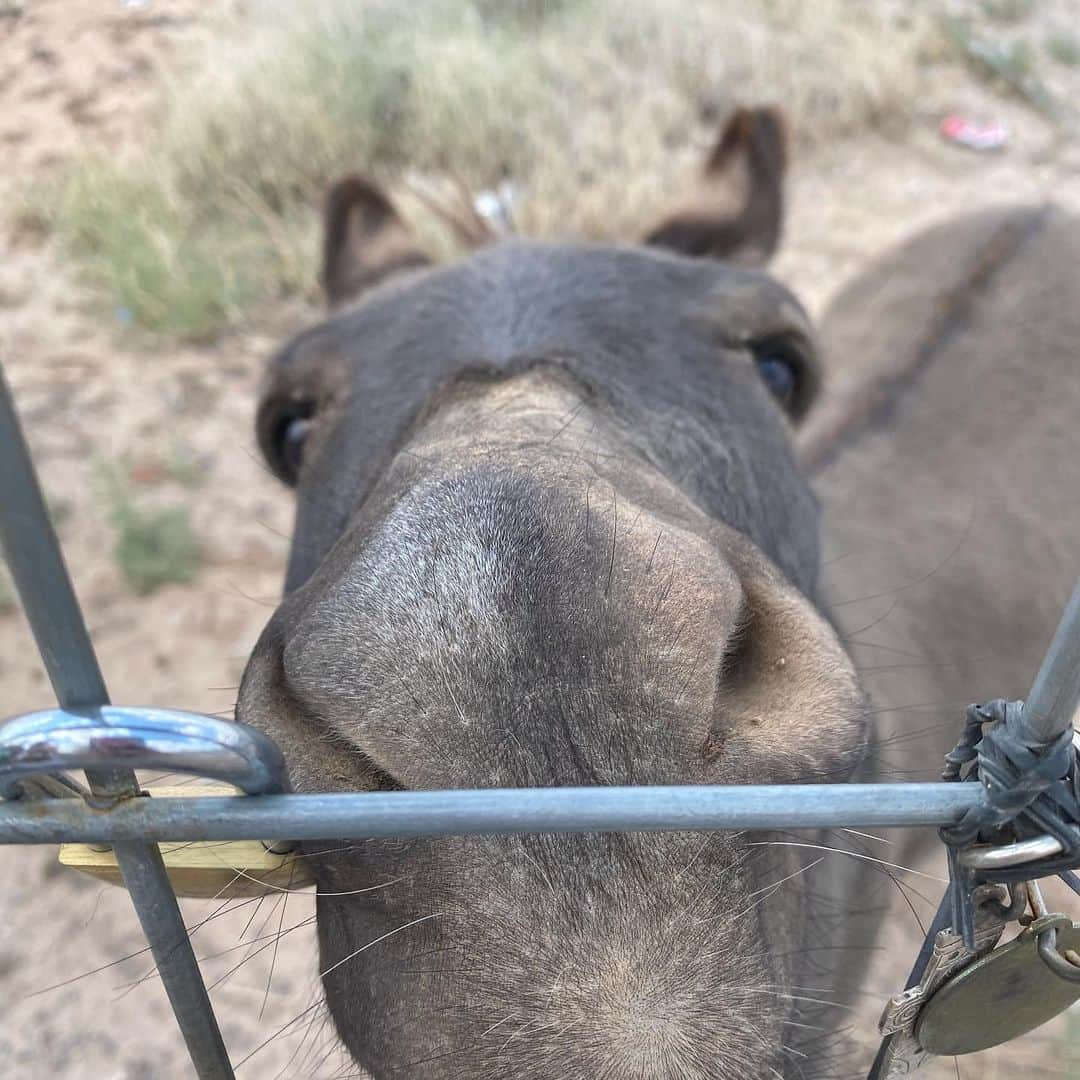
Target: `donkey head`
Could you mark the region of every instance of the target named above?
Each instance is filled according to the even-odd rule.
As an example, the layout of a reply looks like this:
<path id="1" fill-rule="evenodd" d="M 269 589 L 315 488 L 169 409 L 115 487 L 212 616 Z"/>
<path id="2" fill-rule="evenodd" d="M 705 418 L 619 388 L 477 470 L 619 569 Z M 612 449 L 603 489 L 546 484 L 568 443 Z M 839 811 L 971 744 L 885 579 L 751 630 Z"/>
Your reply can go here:
<path id="1" fill-rule="evenodd" d="M 297 489 L 297 517 L 284 598 L 255 649 L 241 691 L 239 718 L 268 730 L 284 749 L 298 791 L 553 785 L 793 782 L 845 778 L 862 751 L 859 699 L 850 663 L 813 602 L 818 559 L 816 505 L 792 458 L 790 435 L 812 398 L 816 382 L 813 338 L 798 302 L 766 274 L 727 261 L 775 246 L 782 166 L 782 136 L 774 113 L 737 116 L 712 161 L 705 192 L 731 167 L 742 176 L 747 201 L 732 214 L 688 209 L 650 234 L 659 246 L 595 247 L 512 242 L 489 246 L 453 265 L 429 268 L 384 194 L 355 179 L 334 190 L 327 228 L 326 289 L 340 312 L 287 344 L 272 361 L 258 416 L 258 437 L 272 469 Z M 308 844 L 319 885 L 320 968 L 336 1027 L 356 1060 L 375 1077 L 741 1077 L 782 1072 L 794 958 L 807 914 L 796 887 L 769 888 L 793 873 L 784 849 L 749 836 L 686 833 L 455 838 Z"/>

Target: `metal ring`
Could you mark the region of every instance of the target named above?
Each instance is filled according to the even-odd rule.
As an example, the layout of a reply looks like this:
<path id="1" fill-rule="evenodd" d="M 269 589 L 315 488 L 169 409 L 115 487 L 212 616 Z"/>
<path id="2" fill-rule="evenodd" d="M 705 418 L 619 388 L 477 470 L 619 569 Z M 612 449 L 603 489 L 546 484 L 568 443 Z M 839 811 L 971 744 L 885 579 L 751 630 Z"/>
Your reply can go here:
<path id="1" fill-rule="evenodd" d="M 74 770 L 111 768 L 146 769 L 184 773 L 226 782 L 249 794 L 276 794 L 286 791 L 286 770 L 281 752 L 269 737 L 245 725 L 205 715 L 176 710 L 107 706 L 76 712 L 57 708 L 18 716 L 0 726 L 0 798 L 15 798 L 24 794 L 23 778 Z"/>
<path id="2" fill-rule="evenodd" d="M 973 847 L 959 853 L 959 861 L 965 867 L 981 870 L 999 870 L 1060 855 L 1064 849 L 1060 841 L 1048 834 L 1038 837 L 998 847 Z"/>
<path id="3" fill-rule="evenodd" d="M 1038 954 L 1047 966 L 1059 977 L 1071 983 L 1080 984 L 1080 967 L 1074 964 L 1057 950 L 1057 926 L 1049 926 L 1036 935 Z"/>

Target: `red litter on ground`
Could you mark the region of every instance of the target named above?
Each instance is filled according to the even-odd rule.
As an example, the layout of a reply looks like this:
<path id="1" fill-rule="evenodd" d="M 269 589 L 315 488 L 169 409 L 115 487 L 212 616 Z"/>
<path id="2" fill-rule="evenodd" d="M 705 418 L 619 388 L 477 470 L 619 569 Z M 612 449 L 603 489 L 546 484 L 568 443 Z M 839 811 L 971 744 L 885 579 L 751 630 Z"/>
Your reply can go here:
<path id="1" fill-rule="evenodd" d="M 1009 130 L 1001 123 L 981 124 L 956 114 L 950 114 L 942 120 L 940 129 L 943 137 L 950 141 L 976 151 L 991 151 L 1003 148 L 1009 140 Z"/>

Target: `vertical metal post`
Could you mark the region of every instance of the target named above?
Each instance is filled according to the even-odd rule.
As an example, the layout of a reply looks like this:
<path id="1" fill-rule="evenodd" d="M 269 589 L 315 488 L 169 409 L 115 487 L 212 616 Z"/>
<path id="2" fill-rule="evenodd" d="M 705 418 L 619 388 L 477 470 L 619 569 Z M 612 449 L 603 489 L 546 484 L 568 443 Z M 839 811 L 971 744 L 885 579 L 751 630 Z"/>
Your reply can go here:
<path id="1" fill-rule="evenodd" d="M 1078 581 L 1026 700 L 1022 716 L 1023 725 L 1040 741 L 1049 743 L 1072 725 L 1080 702 L 1080 581 Z"/>
<path id="2" fill-rule="evenodd" d="M 107 691 L 35 474 L 0 363 L 0 543 L 58 701 L 64 709 L 91 712 L 109 703 Z M 158 846 L 139 841 L 124 841 L 114 845 L 115 854 L 197 1073 L 200 1080 L 233 1080 L 233 1071 Z M 95 795 L 110 798 L 134 797 L 140 793 L 135 775 L 130 769 L 89 770 L 86 776 Z"/>

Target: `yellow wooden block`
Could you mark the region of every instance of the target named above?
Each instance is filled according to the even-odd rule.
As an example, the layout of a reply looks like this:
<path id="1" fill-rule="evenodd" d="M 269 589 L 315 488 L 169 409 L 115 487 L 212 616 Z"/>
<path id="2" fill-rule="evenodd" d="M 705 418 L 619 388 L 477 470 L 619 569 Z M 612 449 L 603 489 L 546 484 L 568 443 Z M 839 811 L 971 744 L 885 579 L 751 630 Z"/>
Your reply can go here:
<path id="1" fill-rule="evenodd" d="M 159 845 L 171 883 L 178 896 L 222 899 L 266 895 L 305 888 L 315 883 L 305 860 L 296 852 L 276 853 L 269 851 L 262 841 L 208 841 L 166 842 Z M 60 846 L 59 861 L 63 865 L 91 875 L 103 881 L 122 886 L 123 882 L 113 850 L 84 844 L 64 844 Z M 234 796 L 238 794 L 233 788 L 222 785 L 150 787 L 146 792 L 152 797 Z"/>

